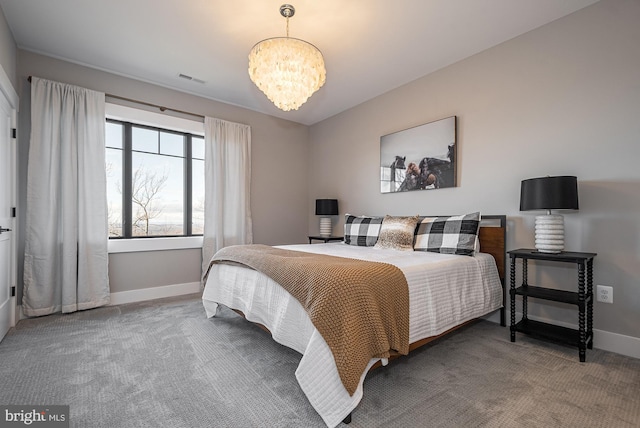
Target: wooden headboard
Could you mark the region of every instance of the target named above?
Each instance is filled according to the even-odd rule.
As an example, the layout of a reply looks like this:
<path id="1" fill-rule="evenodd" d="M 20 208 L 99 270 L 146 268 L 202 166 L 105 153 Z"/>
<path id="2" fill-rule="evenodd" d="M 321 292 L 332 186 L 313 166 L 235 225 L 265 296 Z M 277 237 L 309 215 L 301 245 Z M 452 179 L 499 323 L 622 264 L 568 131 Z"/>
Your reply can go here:
<path id="1" fill-rule="evenodd" d="M 506 215 L 482 215 L 479 233 L 480 249 L 481 252 L 491 254 L 495 259 L 499 275 L 503 288 L 503 307 L 501 310 L 501 325 L 506 326 L 506 320 L 505 310 L 506 306 L 506 259 Z"/>
<path id="2" fill-rule="evenodd" d="M 506 215 L 482 215 L 479 233 L 480 247 L 481 252 L 490 254 L 495 258 L 500 278 L 504 284 L 506 269 Z"/>

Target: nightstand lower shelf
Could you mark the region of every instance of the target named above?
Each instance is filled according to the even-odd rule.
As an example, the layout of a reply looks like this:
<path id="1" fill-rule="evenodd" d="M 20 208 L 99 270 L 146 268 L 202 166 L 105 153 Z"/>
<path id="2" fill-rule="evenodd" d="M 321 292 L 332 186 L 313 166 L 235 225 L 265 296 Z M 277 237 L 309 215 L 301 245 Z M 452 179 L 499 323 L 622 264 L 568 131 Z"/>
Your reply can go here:
<path id="1" fill-rule="evenodd" d="M 314 239 L 315 240 L 323 241 L 324 243 L 328 243 L 334 241 L 343 241 L 344 237 L 342 236 L 330 236 L 314 235 L 310 235 L 309 237 L 308 235 L 309 243 L 310 245 Z"/>
<path id="2" fill-rule="evenodd" d="M 507 252 L 511 258 L 510 266 L 510 306 L 511 316 L 510 341 L 515 343 L 517 331 L 535 338 L 577 347 L 579 352 L 579 361 L 586 362 L 586 349 L 593 349 L 593 260 L 595 253 L 572 252 L 546 253 L 531 249 L 520 249 Z M 578 272 L 577 290 L 573 291 L 537 286 L 528 285 L 528 260 L 538 261 L 571 263 L 576 264 Z M 574 305 L 578 308 L 578 328 L 574 329 L 543 322 L 533 321 L 528 318 L 528 309 L 530 297 L 534 300 L 544 300 Z M 516 288 L 516 259 L 522 259 L 522 285 Z M 521 321 L 516 323 L 516 296 L 521 296 L 522 308 Z"/>
<path id="3" fill-rule="evenodd" d="M 524 333 L 534 338 L 546 340 L 571 346 L 580 347 L 580 335 L 579 330 L 531 320 L 526 318 L 523 319 L 514 326 L 514 331 Z M 588 333 L 585 339 L 585 343 L 588 349 L 592 349 L 592 337 Z"/>

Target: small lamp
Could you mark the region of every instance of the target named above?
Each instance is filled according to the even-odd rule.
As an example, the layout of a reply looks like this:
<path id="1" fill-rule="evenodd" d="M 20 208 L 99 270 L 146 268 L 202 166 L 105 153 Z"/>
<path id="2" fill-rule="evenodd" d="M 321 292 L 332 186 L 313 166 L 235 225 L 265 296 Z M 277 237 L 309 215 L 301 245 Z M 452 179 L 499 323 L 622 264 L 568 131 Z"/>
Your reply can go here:
<path id="1" fill-rule="evenodd" d="M 578 201 L 577 180 L 575 176 L 549 176 L 524 180 L 521 183 L 520 211 L 533 210 L 547 210 L 546 215 L 535 216 L 535 247 L 539 252 L 550 253 L 561 253 L 564 249 L 564 220 L 561 214 L 551 214 L 551 209 L 571 209 L 575 210 L 579 209 Z"/>
<path id="2" fill-rule="evenodd" d="M 338 215 L 338 201 L 335 199 L 316 199 L 316 206 L 315 215 L 324 216 L 320 218 L 320 236 L 331 236 L 332 230 L 331 220 L 330 216 Z"/>

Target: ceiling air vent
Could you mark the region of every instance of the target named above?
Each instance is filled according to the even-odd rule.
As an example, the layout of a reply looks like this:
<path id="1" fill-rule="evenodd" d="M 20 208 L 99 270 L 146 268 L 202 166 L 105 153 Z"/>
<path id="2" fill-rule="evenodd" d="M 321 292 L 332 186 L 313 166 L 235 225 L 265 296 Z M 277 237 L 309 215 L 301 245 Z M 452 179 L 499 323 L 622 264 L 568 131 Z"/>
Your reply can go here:
<path id="1" fill-rule="evenodd" d="M 191 76 L 180 73 L 178 76 L 179 77 L 183 79 L 203 84 L 205 83 L 205 81 Z"/>

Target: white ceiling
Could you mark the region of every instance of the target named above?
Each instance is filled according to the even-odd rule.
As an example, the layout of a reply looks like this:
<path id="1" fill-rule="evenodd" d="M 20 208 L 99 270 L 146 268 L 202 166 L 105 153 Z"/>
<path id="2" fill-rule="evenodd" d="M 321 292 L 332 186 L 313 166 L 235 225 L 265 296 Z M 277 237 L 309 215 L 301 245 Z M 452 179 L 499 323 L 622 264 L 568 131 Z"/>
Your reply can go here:
<path id="1" fill-rule="evenodd" d="M 309 125 L 329 117 L 399 86 L 592 4 L 598 0 L 292 0 L 297 12 L 290 20 L 290 36 L 303 39 L 315 45 L 324 53 L 328 81 L 298 111 L 284 112 L 277 109 L 250 81 L 247 71 L 247 55 L 254 44 L 263 39 L 285 35 L 285 19 L 278 13 L 282 0 L 0 0 L 0 4 L 19 48 L 232 104 Z M 205 81 L 200 84 L 178 77 L 180 73 Z"/>

